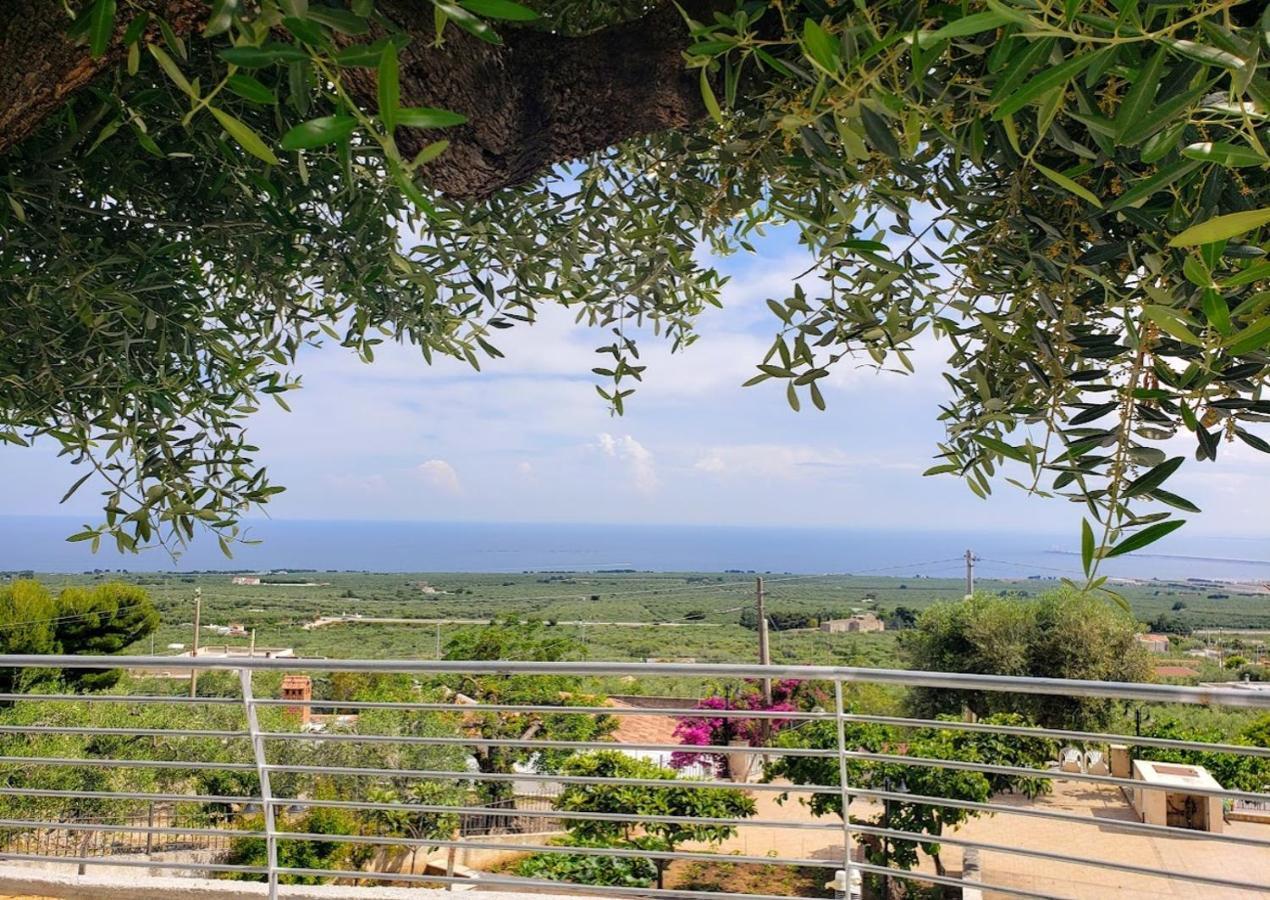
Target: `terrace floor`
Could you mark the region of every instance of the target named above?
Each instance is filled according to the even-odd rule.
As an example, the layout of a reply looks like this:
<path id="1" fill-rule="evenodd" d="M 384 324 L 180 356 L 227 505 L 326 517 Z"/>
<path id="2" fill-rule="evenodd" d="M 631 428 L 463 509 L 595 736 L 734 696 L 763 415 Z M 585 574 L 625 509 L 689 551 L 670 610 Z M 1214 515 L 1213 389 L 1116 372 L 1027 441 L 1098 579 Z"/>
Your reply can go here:
<path id="1" fill-rule="evenodd" d="M 1053 794 L 1034 801 L 1013 794 L 994 797 L 994 803 L 1060 811 L 1088 817 L 1093 824 L 1064 823 L 1024 816 L 998 814 L 972 819 L 951 835 L 973 841 L 1044 850 L 1153 868 L 1158 867 L 1195 874 L 1254 881 L 1270 879 L 1270 850 L 1190 837 L 1165 838 L 1129 833 L 1116 827 L 1117 822 L 1136 821 L 1136 816 L 1118 789 L 1055 781 Z M 1270 897 L 1270 892 L 1241 891 L 1179 880 L 1096 869 L 1044 859 L 983 850 L 980 855 L 983 882 L 1093 900 L 1114 896 L 1128 900 L 1177 897 L 1189 900 L 1233 900 L 1237 898 Z M 724 844 L 721 852 L 837 860 L 842 858 L 842 838 L 837 832 L 741 826 L 737 836 Z M 758 819 L 813 821 L 809 811 L 793 795 L 783 804 L 777 803 L 776 794 L 757 793 Z M 1270 839 L 1270 826 L 1234 820 L 1225 824 L 1226 833 Z M 941 856 L 950 876 L 960 877 L 961 848 L 945 845 Z M 880 805 L 858 801 L 852 805 L 853 817 L 874 820 L 880 815 Z M 924 856 L 920 871 L 934 872 L 934 864 Z M 825 870 L 827 881 L 834 871 Z"/>

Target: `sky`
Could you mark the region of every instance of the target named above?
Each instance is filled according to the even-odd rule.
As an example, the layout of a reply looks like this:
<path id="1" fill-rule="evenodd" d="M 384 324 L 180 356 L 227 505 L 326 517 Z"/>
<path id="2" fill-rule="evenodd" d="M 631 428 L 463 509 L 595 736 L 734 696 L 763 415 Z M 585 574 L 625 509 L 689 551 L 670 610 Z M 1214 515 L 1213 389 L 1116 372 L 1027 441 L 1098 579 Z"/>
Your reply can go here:
<path id="1" fill-rule="evenodd" d="M 303 389 L 288 395 L 292 413 L 267 405 L 248 428 L 273 481 L 288 488 L 268 506 L 273 519 L 719 524 L 1077 533 L 1080 509 L 1066 501 L 1031 498 L 1002 482 L 985 503 L 950 476 L 923 478 L 943 432 L 935 416 L 949 392 L 939 370 L 947 349 L 927 339 L 913 354 L 918 373 L 906 376 L 844 365 L 823 386 L 828 410 L 791 411 L 783 397 L 783 381 L 741 388 L 765 353 L 777 323 L 765 304 L 767 296 L 781 296 L 808 262 L 787 231 L 775 231 L 757 244 L 758 251 L 717 261 L 731 279 L 723 290 L 723 307 L 700 318 L 700 341 L 677 355 L 655 341 L 641 346 L 648 372 L 622 417 L 611 417 L 590 373 L 606 334 L 575 325 L 566 310 L 548 309 L 537 324 L 498 333 L 505 359 L 485 362 L 482 373 L 445 359 L 429 367 L 412 347 L 384 346 L 370 366 L 336 345 L 312 351 L 302 360 Z M 1192 534 L 1270 533 L 1270 461 L 1240 443 L 1223 447 L 1219 464 L 1187 464 L 1169 485 L 1206 509 L 1187 530 Z M 78 474 L 49 444 L 30 448 L 0 447 L 0 515 L 71 515 L 96 523 L 98 497 L 86 488 L 60 507 L 59 499 Z"/>

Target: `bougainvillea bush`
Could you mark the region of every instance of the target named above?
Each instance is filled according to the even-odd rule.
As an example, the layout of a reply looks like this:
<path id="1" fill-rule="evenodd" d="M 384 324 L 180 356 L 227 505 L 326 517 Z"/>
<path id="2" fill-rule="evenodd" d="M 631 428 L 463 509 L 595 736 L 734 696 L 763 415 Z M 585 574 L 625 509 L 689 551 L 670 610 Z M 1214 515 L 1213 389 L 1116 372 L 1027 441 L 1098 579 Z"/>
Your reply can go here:
<path id="1" fill-rule="evenodd" d="M 698 701 L 696 708 L 703 711 L 703 715 L 680 718 L 674 733 L 681 744 L 700 747 L 725 746 L 739 739 L 751 746 L 764 746 L 783 729 L 798 724 L 797 719 L 759 717 L 749 718 L 708 714 L 712 711 L 752 710 L 757 712 L 806 711 L 822 704 L 825 691 L 814 683 L 795 679 L 774 680 L 771 689 L 771 703 L 766 701 L 761 680 L 748 679 L 743 690 L 737 693 L 717 692 Z M 717 777 L 726 777 L 728 773 L 727 756 L 722 753 L 678 751 L 671 756 L 671 765 L 679 770 L 697 765 L 711 768 Z"/>

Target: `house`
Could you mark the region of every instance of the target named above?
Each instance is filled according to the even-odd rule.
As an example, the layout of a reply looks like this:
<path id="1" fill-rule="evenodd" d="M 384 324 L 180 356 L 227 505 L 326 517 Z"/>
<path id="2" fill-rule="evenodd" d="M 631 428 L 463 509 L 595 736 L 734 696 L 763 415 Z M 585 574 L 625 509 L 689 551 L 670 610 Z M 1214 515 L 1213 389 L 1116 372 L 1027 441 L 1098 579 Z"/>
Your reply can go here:
<path id="1" fill-rule="evenodd" d="M 1167 635 L 1151 633 L 1135 635 L 1135 640 L 1149 652 L 1154 653 L 1167 653 L 1170 649 L 1170 642 Z"/>
<path id="2" fill-rule="evenodd" d="M 1221 657 L 1221 651 L 1213 648 L 1193 648 L 1186 651 L 1187 655 L 1192 657 L 1219 660 Z"/>
<path id="3" fill-rule="evenodd" d="M 880 632 L 885 630 L 885 625 L 879 617 L 870 612 L 863 612 L 844 619 L 833 619 L 824 621 L 820 625 L 820 631 L 828 633 L 834 633 L 855 632 L 859 633 L 870 632 Z"/>
<path id="4" fill-rule="evenodd" d="M 253 658 L 297 659 L 293 648 L 269 648 L 220 645 L 199 647 L 197 651 L 185 650 L 172 657 L 174 664 L 184 658 L 189 658 L 195 655 L 200 658 L 230 659 Z M 167 669 L 130 670 L 130 674 L 139 677 L 149 677 L 171 679 L 190 679 L 192 670 L 174 665 Z M 175 646 L 170 644 L 170 650 Z"/>
<path id="5" fill-rule="evenodd" d="M 236 585 L 261 585 L 261 578 L 258 576 L 249 576 L 239 575 L 231 577 L 231 584 Z"/>

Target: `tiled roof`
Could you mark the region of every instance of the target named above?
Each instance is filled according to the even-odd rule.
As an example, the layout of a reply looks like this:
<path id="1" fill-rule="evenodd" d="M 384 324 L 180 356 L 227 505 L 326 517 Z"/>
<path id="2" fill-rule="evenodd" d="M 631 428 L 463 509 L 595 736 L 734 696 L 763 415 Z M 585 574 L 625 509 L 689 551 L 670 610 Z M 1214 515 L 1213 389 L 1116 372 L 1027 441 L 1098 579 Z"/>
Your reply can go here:
<path id="1" fill-rule="evenodd" d="M 611 738 L 618 743 L 643 744 L 679 744 L 679 739 L 673 734 L 678 720 L 671 716 L 641 715 L 617 715 L 618 726 Z M 632 704 L 610 698 L 605 705 L 617 708 L 633 708 Z"/>

